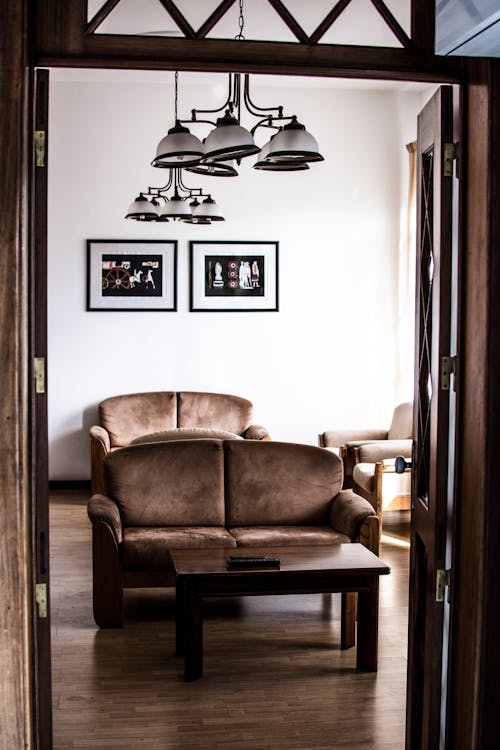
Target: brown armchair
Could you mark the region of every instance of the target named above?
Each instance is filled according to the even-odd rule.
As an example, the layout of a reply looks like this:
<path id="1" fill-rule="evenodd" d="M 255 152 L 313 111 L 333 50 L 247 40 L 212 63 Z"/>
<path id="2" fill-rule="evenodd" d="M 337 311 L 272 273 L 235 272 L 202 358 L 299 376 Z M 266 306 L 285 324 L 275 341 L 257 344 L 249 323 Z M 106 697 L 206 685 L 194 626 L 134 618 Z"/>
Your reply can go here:
<path id="1" fill-rule="evenodd" d="M 253 405 L 249 400 L 233 395 L 215 393 L 170 391 L 127 394 L 107 398 L 99 404 L 99 424 L 90 427 L 91 449 L 91 494 L 104 493 L 103 462 L 106 455 L 133 442 L 158 441 L 199 438 L 239 438 L 261 440 L 270 440 L 269 433 L 265 427 L 253 424 Z"/>
<path id="2" fill-rule="evenodd" d="M 343 461 L 344 469 L 344 488 L 350 488 L 354 487 L 353 474 L 354 465 L 360 461 L 359 456 L 355 449 L 368 443 L 374 443 L 382 447 L 384 453 L 388 450 L 384 458 L 393 458 L 398 455 L 410 456 L 411 452 L 413 423 L 413 402 L 405 402 L 395 408 L 389 429 L 348 429 L 327 431 L 322 433 L 318 436 L 319 447 L 329 448 L 338 454 Z M 388 442 L 397 441 L 401 443 L 395 453 L 396 445 L 387 445 Z"/>
<path id="3" fill-rule="evenodd" d="M 353 477 L 354 491 L 369 501 L 374 508 L 380 521 L 379 528 L 381 533 L 383 511 L 402 510 L 409 510 L 411 506 L 411 468 L 408 462 L 403 469 L 396 470 L 396 458 L 400 456 L 410 461 L 412 451 L 412 440 L 388 440 L 377 443 L 368 443 L 354 448 L 355 460 L 353 468 Z"/>

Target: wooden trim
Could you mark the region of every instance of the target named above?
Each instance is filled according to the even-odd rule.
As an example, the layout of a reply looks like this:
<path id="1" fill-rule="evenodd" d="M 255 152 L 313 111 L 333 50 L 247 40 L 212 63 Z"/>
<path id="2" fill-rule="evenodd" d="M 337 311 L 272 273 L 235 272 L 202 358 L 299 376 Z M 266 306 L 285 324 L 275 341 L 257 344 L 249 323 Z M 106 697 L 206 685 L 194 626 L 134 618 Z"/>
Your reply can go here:
<path id="1" fill-rule="evenodd" d="M 49 94 L 49 74 L 48 70 L 38 69 L 35 74 L 35 94 L 32 129 L 45 133 L 43 163 L 37 164 L 33 154 L 30 160 L 31 166 L 32 203 L 30 235 L 30 297 L 34 312 L 30 325 L 30 362 L 36 357 L 43 358 L 45 363 L 45 388 L 43 393 L 36 393 L 33 380 L 30 385 L 31 397 L 31 408 L 32 474 L 34 505 L 33 519 L 34 527 L 34 573 L 37 583 L 46 585 L 47 605 L 46 617 L 35 617 L 36 665 L 36 729 L 41 747 L 50 747 L 52 740 L 50 582 L 49 547 L 48 449 L 48 406 L 47 402 L 48 376 L 47 351 L 47 213 L 49 126 L 48 98 Z"/>
<path id="2" fill-rule="evenodd" d="M 0 213 L 0 281 L 2 292 L 0 299 L 0 360 L 2 364 L 2 397 L 0 401 L 0 446 L 2 489 L 2 505 L 0 516 L 2 608 L 0 634 L 0 747 L 28 750 L 38 747 L 34 726 L 35 676 L 33 658 L 33 637 L 34 599 L 32 555 L 30 456 L 29 439 L 29 379 L 33 374 L 29 367 L 28 328 L 29 313 L 28 284 L 28 181 L 30 142 L 28 129 L 32 84 L 29 56 L 29 8 L 27 0 L 5 0 L 2 7 L 2 22 L 0 26 L 0 47 L 2 51 L 2 64 L 0 68 L 0 173 L 2 177 L 2 209 Z"/>
<path id="3" fill-rule="evenodd" d="M 195 37 L 199 39 L 205 38 L 212 29 L 225 14 L 229 8 L 233 5 L 236 0 L 224 0 L 220 4 L 198 30 Z"/>
<path id="4" fill-rule="evenodd" d="M 308 36 L 294 17 L 280 0 L 268 0 L 269 3 L 274 9 L 289 29 L 298 40 L 298 41 L 307 45 L 310 41 Z"/>
<path id="5" fill-rule="evenodd" d="M 495 630 L 499 617 L 498 572 L 500 553 L 497 537 L 500 523 L 496 469 L 498 462 L 500 391 L 499 319 L 500 315 L 498 246 L 500 238 L 500 218 L 496 209 L 500 200 L 499 161 L 497 138 L 500 127 L 500 68 L 498 60 L 472 59 L 467 62 L 467 79 L 464 98 L 464 137 L 466 158 L 461 166 L 461 178 L 466 184 L 463 248 L 460 271 L 462 296 L 457 389 L 460 419 L 457 444 L 457 508 L 452 585 L 451 647 L 449 661 L 447 747 L 457 750 L 480 750 L 498 745 L 498 719 L 500 648 Z"/>
<path id="6" fill-rule="evenodd" d="M 36 63 L 41 66 L 56 66 L 173 70 L 196 70 L 220 72 L 256 72 L 282 75 L 341 76 L 359 78 L 386 78 L 443 82 L 458 82 L 462 75 L 462 59 L 455 57 L 439 57 L 432 54 L 433 35 L 425 47 L 418 39 L 418 34 L 428 33 L 433 15 L 426 10 L 431 0 L 414 0 L 414 22 L 418 45 L 412 39 L 412 47 L 407 49 L 324 44 L 316 44 L 339 13 L 344 0 L 337 4 L 311 36 L 308 43 L 191 38 L 187 39 L 97 34 L 86 34 L 86 3 L 81 0 L 45 0 L 43 10 L 38 10 L 36 21 Z M 207 25 L 214 23 L 225 8 L 222 3 L 195 36 L 201 37 L 208 33 Z"/>
<path id="7" fill-rule="evenodd" d="M 89 34 L 95 33 L 95 32 L 104 21 L 111 13 L 118 4 L 119 4 L 120 0 L 107 0 L 105 3 L 94 16 L 88 24 L 86 28 L 86 33 Z"/>
<path id="8" fill-rule="evenodd" d="M 412 42 L 400 25 L 389 9 L 382 0 L 371 0 L 372 4 L 403 47 L 408 48 L 412 47 Z"/>
<path id="9" fill-rule="evenodd" d="M 340 0 L 331 10 L 319 25 L 310 37 L 310 44 L 316 44 L 331 27 L 336 20 L 350 3 L 352 0 Z"/>
<path id="10" fill-rule="evenodd" d="M 194 39 L 196 35 L 194 30 L 172 0 L 158 0 L 169 14 L 186 38 L 190 39 Z"/>

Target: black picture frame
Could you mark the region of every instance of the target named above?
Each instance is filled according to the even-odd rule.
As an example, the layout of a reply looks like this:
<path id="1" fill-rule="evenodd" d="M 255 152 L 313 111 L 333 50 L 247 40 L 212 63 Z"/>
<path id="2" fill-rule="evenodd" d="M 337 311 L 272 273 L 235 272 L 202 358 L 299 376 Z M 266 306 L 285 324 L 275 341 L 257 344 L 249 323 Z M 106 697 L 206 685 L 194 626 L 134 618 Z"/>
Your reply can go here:
<path id="1" fill-rule="evenodd" d="M 279 312 L 279 241 L 190 241 L 190 312 Z"/>
<path id="2" fill-rule="evenodd" d="M 177 308 L 177 240 L 138 240 L 90 239 L 86 241 L 87 257 L 86 311 L 113 312 L 175 312 Z"/>

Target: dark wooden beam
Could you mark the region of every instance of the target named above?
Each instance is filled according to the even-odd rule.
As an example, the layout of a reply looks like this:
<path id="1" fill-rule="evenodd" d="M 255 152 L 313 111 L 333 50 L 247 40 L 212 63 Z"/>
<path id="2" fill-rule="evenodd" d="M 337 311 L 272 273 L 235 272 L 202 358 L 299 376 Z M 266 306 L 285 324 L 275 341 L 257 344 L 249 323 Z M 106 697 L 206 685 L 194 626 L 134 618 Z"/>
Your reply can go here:
<path id="1" fill-rule="evenodd" d="M 435 0 L 412 0 L 411 7 L 411 31 L 412 47 L 421 57 L 430 57 L 434 54 L 435 36 Z"/>
<path id="2" fill-rule="evenodd" d="M 76 45 L 67 45 L 65 39 L 58 38 L 53 45 L 44 44 L 39 47 L 37 64 L 47 66 L 147 69 L 154 70 L 185 70 L 215 72 L 240 72 L 294 75 L 329 76 L 448 82 L 460 81 L 462 66 L 461 58 L 443 57 L 422 58 L 413 50 L 394 48 L 360 47 L 337 45 L 306 46 L 295 43 L 275 43 L 240 40 L 199 40 L 152 38 L 100 34 L 85 37 Z"/>

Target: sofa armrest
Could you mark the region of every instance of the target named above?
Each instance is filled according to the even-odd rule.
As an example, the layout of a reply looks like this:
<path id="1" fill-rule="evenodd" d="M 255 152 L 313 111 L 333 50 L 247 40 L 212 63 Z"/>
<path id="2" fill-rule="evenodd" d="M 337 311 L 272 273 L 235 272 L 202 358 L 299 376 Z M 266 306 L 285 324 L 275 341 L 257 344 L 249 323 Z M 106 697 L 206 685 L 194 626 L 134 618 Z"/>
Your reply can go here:
<path id="1" fill-rule="evenodd" d="M 97 441 L 100 445 L 102 449 L 105 453 L 109 453 L 111 448 L 109 434 L 106 429 L 98 425 L 90 426 L 89 433 L 92 441 Z"/>
<path id="2" fill-rule="evenodd" d="M 388 431 L 379 429 L 345 429 L 343 430 L 332 430 L 323 432 L 319 436 L 319 443 L 320 447 L 338 447 L 343 446 L 353 441 L 360 442 L 387 439 Z"/>
<path id="3" fill-rule="evenodd" d="M 88 516 L 93 524 L 100 523 L 105 523 L 112 531 L 117 544 L 120 544 L 122 540 L 122 526 L 121 519 L 118 507 L 115 502 L 108 497 L 100 494 L 96 494 L 89 500 L 87 508 Z"/>
<path id="4" fill-rule="evenodd" d="M 270 440 L 270 435 L 267 429 L 260 425 L 250 425 L 243 434 L 244 439 L 263 440 Z"/>
<path id="5" fill-rule="evenodd" d="M 412 451 L 412 440 L 384 440 L 377 443 L 367 443 L 357 447 L 357 461 L 361 463 L 376 463 L 388 459 L 392 459 L 399 455 L 410 458 Z"/>
<path id="6" fill-rule="evenodd" d="M 375 511 L 372 505 L 362 497 L 351 490 L 341 490 L 332 501 L 330 513 L 330 524 L 333 529 L 347 535 L 354 542 L 358 540 L 361 528 L 366 519 L 370 517 L 376 517 Z"/>
<path id="7" fill-rule="evenodd" d="M 91 490 L 92 494 L 101 494 L 105 492 L 103 469 L 103 463 L 104 459 L 111 449 L 109 433 L 104 428 L 98 425 L 93 425 L 89 431 L 91 442 Z"/>

